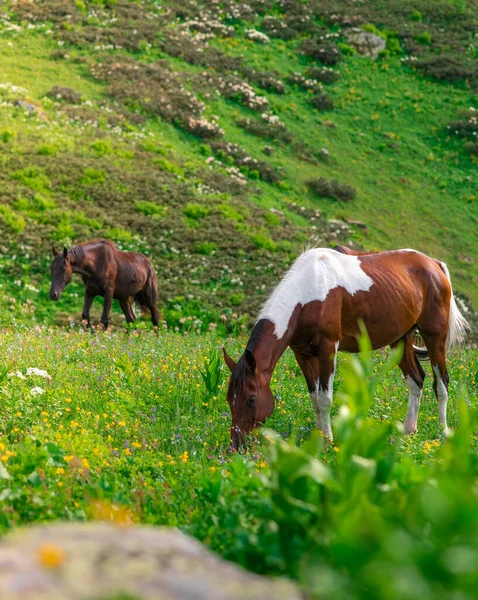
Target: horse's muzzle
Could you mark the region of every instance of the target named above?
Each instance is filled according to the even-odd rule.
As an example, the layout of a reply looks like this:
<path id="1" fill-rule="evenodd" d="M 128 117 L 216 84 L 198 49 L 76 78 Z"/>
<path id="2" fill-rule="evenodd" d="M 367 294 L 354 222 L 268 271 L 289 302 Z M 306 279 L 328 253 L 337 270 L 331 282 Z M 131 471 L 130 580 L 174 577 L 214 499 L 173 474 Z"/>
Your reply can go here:
<path id="1" fill-rule="evenodd" d="M 49 295 L 50 299 L 54 301 L 58 301 L 60 297 L 60 293 L 61 292 L 57 291 L 50 290 Z"/>
<path id="2" fill-rule="evenodd" d="M 246 450 L 246 445 L 245 436 L 243 432 L 236 426 L 231 428 L 231 446 L 233 450 Z"/>

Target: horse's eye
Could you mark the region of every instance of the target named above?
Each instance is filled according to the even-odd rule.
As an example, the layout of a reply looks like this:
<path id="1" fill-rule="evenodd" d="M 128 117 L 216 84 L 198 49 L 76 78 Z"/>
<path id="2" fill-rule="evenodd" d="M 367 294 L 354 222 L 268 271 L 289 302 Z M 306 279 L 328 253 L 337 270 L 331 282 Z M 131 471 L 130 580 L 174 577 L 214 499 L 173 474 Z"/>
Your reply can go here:
<path id="1" fill-rule="evenodd" d="M 253 395 L 247 399 L 247 403 L 248 407 L 253 408 L 256 402 L 256 395 Z"/>

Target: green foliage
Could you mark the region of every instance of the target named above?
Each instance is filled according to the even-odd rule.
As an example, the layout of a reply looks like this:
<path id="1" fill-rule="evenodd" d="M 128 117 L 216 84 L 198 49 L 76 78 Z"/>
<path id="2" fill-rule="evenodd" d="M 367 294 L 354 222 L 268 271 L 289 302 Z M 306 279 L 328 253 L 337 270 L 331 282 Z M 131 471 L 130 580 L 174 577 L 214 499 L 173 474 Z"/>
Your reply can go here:
<path id="1" fill-rule="evenodd" d="M 161 169 L 167 172 L 172 173 L 179 176 L 183 176 L 184 172 L 182 168 L 166 159 L 166 158 L 161 157 L 159 158 L 154 158 L 152 162 L 156 165 Z"/>
<path id="2" fill-rule="evenodd" d="M 100 184 L 104 182 L 106 178 L 106 172 L 103 170 L 96 169 L 89 167 L 84 169 L 83 175 L 80 180 L 81 184 L 92 185 L 96 185 Z"/>
<path id="3" fill-rule="evenodd" d="M 366 23 L 368 24 L 361 25 L 360 28 L 367 32 L 372 33 L 384 39 L 387 39 L 387 35 L 381 30 L 377 28 L 374 24 L 370 23 Z"/>
<path id="4" fill-rule="evenodd" d="M 51 183 L 49 179 L 42 169 L 37 167 L 27 167 L 11 173 L 11 179 L 19 182 L 31 189 L 31 190 L 41 192 L 50 189 Z"/>
<path id="5" fill-rule="evenodd" d="M 155 203 L 157 202 L 142 201 L 138 200 L 134 202 L 136 208 L 139 212 L 148 216 L 153 216 L 156 218 L 160 218 L 165 216 L 167 212 L 167 208 L 163 205 Z"/>
<path id="6" fill-rule="evenodd" d="M 206 402 L 217 399 L 221 385 L 224 379 L 223 374 L 224 367 L 223 366 L 223 359 L 220 353 L 216 349 L 212 349 L 208 358 L 204 360 L 201 376 L 204 386 L 203 392 L 204 401 Z"/>
<path id="7" fill-rule="evenodd" d="M 430 32 L 426 31 L 418 35 L 415 39 L 421 44 L 427 45 L 431 45 L 432 41 L 432 35 Z"/>
<path id="8" fill-rule="evenodd" d="M 15 131 L 8 129 L 4 129 L 0 131 L 0 139 L 3 143 L 7 143 L 14 139 L 16 136 Z"/>
<path id="9" fill-rule="evenodd" d="M 195 249 L 197 253 L 208 256 L 212 255 L 217 249 L 217 245 L 215 242 L 205 241 L 197 244 L 196 243 Z"/>
<path id="10" fill-rule="evenodd" d="M 184 214 L 188 217 L 192 219 L 197 220 L 204 218 L 209 214 L 210 210 L 206 207 L 200 204 L 194 203 L 188 203 L 184 209 Z"/>
<path id="11" fill-rule="evenodd" d="M 423 20 L 423 16 L 421 12 L 417 10 L 414 10 L 409 16 L 410 20 L 418 22 L 420 22 Z"/>
<path id="12" fill-rule="evenodd" d="M 272 252 L 276 252 L 278 249 L 278 244 L 264 233 L 258 233 L 253 235 L 252 235 L 251 239 L 257 247 Z"/>
<path id="13" fill-rule="evenodd" d="M 12 233 L 17 234 L 22 232 L 26 225 L 25 220 L 21 215 L 19 215 L 14 211 L 9 206 L 4 204 L 0 204 L 0 224 Z"/>
<path id="14" fill-rule="evenodd" d="M 91 149 L 99 156 L 103 156 L 111 154 L 114 152 L 114 148 L 110 139 L 100 139 L 95 141 L 91 145 Z"/>

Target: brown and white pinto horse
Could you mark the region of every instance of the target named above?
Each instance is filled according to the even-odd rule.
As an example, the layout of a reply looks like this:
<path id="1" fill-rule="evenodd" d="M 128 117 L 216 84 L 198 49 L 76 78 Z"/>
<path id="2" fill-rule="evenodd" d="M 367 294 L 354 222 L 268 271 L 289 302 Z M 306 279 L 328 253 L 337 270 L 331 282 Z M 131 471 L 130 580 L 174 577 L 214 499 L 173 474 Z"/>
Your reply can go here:
<path id="1" fill-rule="evenodd" d="M 332 440 L 330 416 L 337 351 L 358 352 L 359 320 L 365 324 L 373 349 L 404 343 L 404 354 L 399 364 L 409 389 L 409 402 L 404 427 L 406 433 L 416 433 L 419 406 L 425 374 L 414 352 L 413 341 L 418 328 L 427 349 L 434 373 L 434 389 L 439 405 L 439 423 L 447 431 L 446 414 L 449 378 L 446 367 L 446 347 L 463 340 L 469 325 L 459 311 L 453 296 L 449 273 L 445 264 L 414 250 L 399 250 L 376 253 L 358 253 L 339 246 L 335 249 L 314 249 L 306 251 L 295 262 L 263 306 L 252 332 L 244 353 L 237 363 L 224 351 L 225 360 L 232 373 L 227 394 L 232 416 L 231 436 L 234 448 L 244 444 L 246 435 L 272 414 L 274 399 L 270 386 L 271 377 L 277 362 L 289 345 L 306 379 L 319 429 Z"/>

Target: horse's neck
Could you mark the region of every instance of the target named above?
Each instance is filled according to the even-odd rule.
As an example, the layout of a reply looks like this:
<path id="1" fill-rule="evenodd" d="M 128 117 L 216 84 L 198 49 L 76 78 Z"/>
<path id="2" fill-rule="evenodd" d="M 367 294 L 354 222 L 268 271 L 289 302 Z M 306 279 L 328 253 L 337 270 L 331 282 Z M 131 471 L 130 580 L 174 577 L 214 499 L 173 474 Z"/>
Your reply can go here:
<path id="1" fill-rule="evenodd" d="M 292 330 L 288 331 L 278 340 L 275 334 L 275 325 L 269 319 L 261 319 L 256 324 L 252 332 L 248 343 L 247 348 L 253 352 L 256 362 L 256 367 L 259 374 L 270 380 L 273 371 L 278 361 L 288 346 L 293 334 Z"/>
<path id="2" fill-rule="evenodd" d="M 75 248 L 71 249 L 68 255 L 68 259 L 72 268 L 72 271 L 81 275 L 88 276 L 90 275 L 86 269 L 86 258 L 84 252 L 81 253 L 75 252 Z"/>

